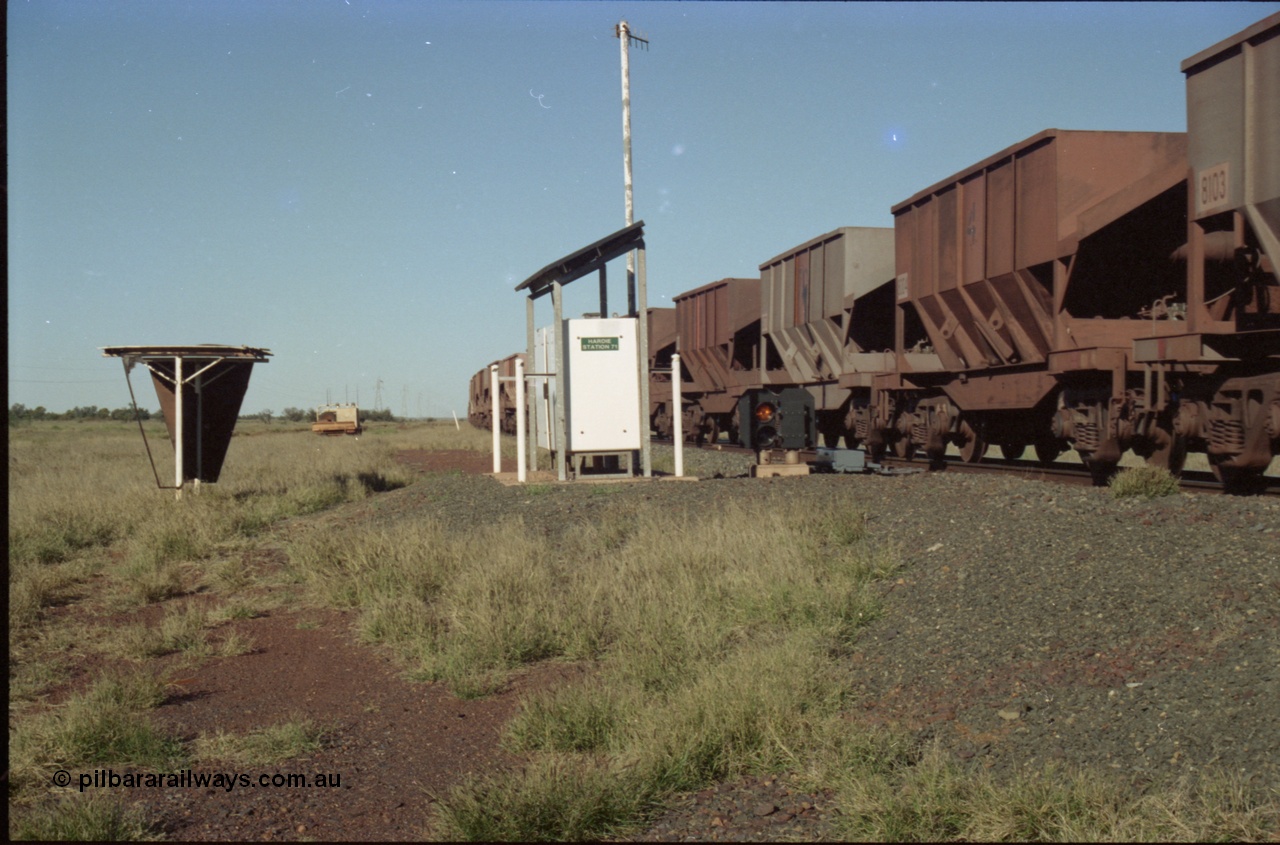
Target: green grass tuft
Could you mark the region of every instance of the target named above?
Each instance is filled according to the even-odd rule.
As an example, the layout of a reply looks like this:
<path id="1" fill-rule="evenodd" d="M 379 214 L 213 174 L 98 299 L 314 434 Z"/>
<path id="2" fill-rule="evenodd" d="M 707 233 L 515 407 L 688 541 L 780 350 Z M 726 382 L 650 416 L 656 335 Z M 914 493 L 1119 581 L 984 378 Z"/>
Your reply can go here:
<path id="1" fill-rule="evenodd" d="M 438 832 L 445 841 L 576 841 L 595 840 L 627 831 L 649 800 L 643 785 L 602 760 L 574 755 L 546 755 L 538 757 L 523 770 L 473 778 L 456 789 L 441 803 Z"/>
<path id="2" fill-rule="evenodd" d="M 211 735 L 203 735 L 195 740 L 195 756 L 201 762 L 216 761 L 247 765 L 271 765 L 313 753 L 321 749 L 327 730 L 302 717 L 296 717 L 288 722 L 238 735 L 218 731 Z"/>
<path id="3" fill-rule="evenodd" d="M 127 809 L 115 799 L 107 797 L 75 795 L 37 805 L 11 807 L 12 816 L 9 827 L 10 838 L 16 841 L 136 841 L 157 839 L 144 814 L 136 809 Z"/>
<path id="4" fill-rule="evenodd" d="M 1142 466 L 1124 469 L 1111 478 L 1108 485 L 1112 496 L 1116 499 L 1138 497 L 1149 499 L 1173 495 L 1179 492 L 1178 480 L 1165 468 L 1153 466 Z"/>
<path id="5" fill-rule="evenodd" d="M 160 770 L 177 764 L 185 755 L 181 743 L 152 727 L 145 711 L 160 704 L 165 698 L 163 683 L 145 673 L 106 676 L 83 694 L 74 696 L 58 708 L 21 720 L 11 733 L 10 744 L 11 784 L 18 789 L 44 781 L 57 769 L 99 765 L 129 765 Z"/>

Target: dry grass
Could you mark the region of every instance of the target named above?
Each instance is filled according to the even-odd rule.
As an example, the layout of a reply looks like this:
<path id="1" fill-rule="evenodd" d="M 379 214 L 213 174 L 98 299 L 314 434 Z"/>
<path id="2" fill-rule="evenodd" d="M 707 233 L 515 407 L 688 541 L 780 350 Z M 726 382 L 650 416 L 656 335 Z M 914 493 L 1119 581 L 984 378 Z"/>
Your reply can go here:
<path id="1" fill-rule="evenodd" d="M 146 672 L 105 676 L 85 693 L 74 696 L 61 706 L 15 721 L 10 730 L 10 795 L 46 786 L 54 770 L 107 764 L 130 765 L 162 771 L 182 760 L 183 750 L 180 743 L 155 731 L 144 714 L 146 710 L 159 704 L 164 698 L 163 683 Z"/>
<path id="2" fill-rule="evenodd" d="M 620 507 L 554 544 L 511 524 L 456 533 L 428 520 L 339 529 L 310 527 L 292 534 L 283 585 L 301 584 L 314 601 L 358 610 L 363 637 L 395 649 L 420 678 L 443 680 L 465 695 L 482 695 L 524 665 L 553 658 L 589 664 L 583 680 L 529 698 L 503 741 L 528 759 L 527 768 L 470 781 L 441 803 L 441 832 L 455 838 L 585 839 L 626 833 L 668 795 L 745 773 L 791 771 L 839 791 L 844 836 L 852 839 L 1253 840 L 1275 835 L 1280 796 L 1263 802 L 1226 780 L 1170 783 L 1136 795 L 1095 772 L 1052 772 L 1006 785 L 955 768 L 934 751 L 917 751 L 902 737 L 853 729 L 844 714 L 848 684 L 839 669 L 864 623 L 879 613 L 871 585 L 898 566 L 894 547 L 869 534 L 857 513 L 834 506 L 820 513 L 729 504 L 718 513 L 683 517 Z M 302 720 L 243 736 L 207 735 L 189 746 L 153 732 L 145 711 L 163 697 L 163 686 L 146 669 L 157 655 L 180 653 L 186 661 L 247 652 L 253 642 L 223 624 L 252 617 L 280 597 L 263 597 L 245 555 L 275 523 L 409 483 L 392 458 L 397 449 L 490 449 L 489 434 L 450 424 L 373 427 L 361 438 L 317 438 L 302 426 L 247 424 L 232 444 L 221 482 L 175 502 L 170 492 L 156 490 L 135 428 L 123 424 L 37 425 L 10 431 L 10 834 L 37 838 L 146 837 L 146 823 L 109 802 L 50 801 L 48 774 L 57 767 L 108 765 L 161 769 L 195 758 L 265 762 L 312 749 L 322 733 Z M 63 680 L 84 644 L 139 666 L 138 672 L 97 678 L 87 692 L 53 708 L 39 705 L 42 694 Z M 128 611 L 164 601 L 158 623 L 95 628 L 92 613 L 55 625 L 48 608 L 72 602 L 100 612 Z M 167 441 L 151 426 L 164 478 Z M 528 495 L 558 495 L 557 487 L 528 488 Z M 214 599 L 198 603 L 186 597 L 198 589 Z"/>
<path id="3" fill-rule="evenodd" d="M 290 759 L 313 753 L 321 748 L 326 730 L 308 719 L 296 717 L 286 722 L 238 735 L 219 731 L 210 735 L 202 735 L 195 740 L 193 752 L 196 760 L 205 763 L 211 762 L 228 763 L 243 767 L 274 765 Z"/>
<path id="4" fill-rule="evenodd" d="M 1274 836 L 1280 817 L 1276 802 L 1250 796 L 1240 780 L 1204 774 L 1196 780 L 1182 779 L 1140 793 L 1106 775 L 1095 772 L 1051 770 L 1003 784 L 985 772 L 976 773 L 951 763 L 937 746 L 930 746 L 917 756 L 901 758 L 900 764 L 875 773 L 855 764 L 834 777 L 843 811 L 839 831 L 842 838 L 858 841 L 1023 841 L 1056 842 L 1111 841 L 1264 841 Z"/>
<path id="5" fill-rule="evenodd" d="M 227 620 L 251 617 L 279 599 L 253 595 L 262 585 L 244 564 L 243 551 L 259 542 L 257 536 L 281 520 L 408 484 L 411 476 L 392 459 L 397 448 L 408 448 L 416 430 L 377 425 L 362 438 L 318 438 L 303 426 L 244 426 L 240 433 L 269 433 L 273 436 L 237 436 L 232 442 L 220 483 L 189 492 L 176 502 L 172 492 L 157 489 L 137 427 L 122 422 L 36 423 L 9 430 L 10 836 L 72 838 L 85 836 L 134 837 L 147 835 L 145 825 L 110 802 L 51 799 L 48 776 L 59 766 L 128 765 L 162 770 L 190 754 L 183 744 L 153 731 L 145 712 L 164 690 L 145 669 L 157 657 L 179 653 L 183 661 L 197 662 L 211 655 L 233 656 L 253 651 L 252 638 L 233 631 L 213 632 Z M 138 674 L 93 678 L 88 692 L 51 709 L 41 700 L 67 679 L 86 651 L 140 667 Z M 172 452 L 162 423 L 146 425 L 162 480 L 172 478 Z M 160 602 L 165 610 L 155 623 L 98 623 L 100 616 L 126 614 Z M 51 607 L 79 604 L 84 611 L 55 622 Z M 184 598 L 198 591 L 228 599 L 217 606 Z"/>

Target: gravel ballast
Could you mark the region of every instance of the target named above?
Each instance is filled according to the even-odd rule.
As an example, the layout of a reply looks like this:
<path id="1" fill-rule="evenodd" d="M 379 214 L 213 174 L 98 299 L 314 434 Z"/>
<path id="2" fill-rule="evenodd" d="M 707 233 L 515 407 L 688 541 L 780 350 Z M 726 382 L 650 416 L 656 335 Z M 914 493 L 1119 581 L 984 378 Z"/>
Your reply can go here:
<path id="1" fill-rule="evenodd" d="M 770 479 L 743 478 L 748 458 L 733 453 L 686 452 L 685 468 L 702 482 L 627 482 L 602 495 L 596 485 L 579 483 L 538 488 L 504 487 L 472 477 L 442 478 L 398 492 L 431 496 L 431 509 L 447 521 L 469 524 L 513 513 L 552 535 L 634 496 L 679 511 L 713 511 L 732 498 L 833 501 L 866 514 L 872 537 L 899 547 L 903 567 L 883 585 L 884 614 L 865 629 L 850 659 L 856 718 L 911 731 L 922 741 L 936 741 L 959 763 L 1002 775 L 1033 776 L 1066 768 L 1103 769 L 1138 787 L 1208 771 L 1238 773 L 1260 792 L 1280 789 L 1280 500 L 1186 493 L 1153 500 L 1114 499 L 1108 490 L 996 476 L 939 472 L 897 476 L 818 476 Z M 685 797 L 643 839 L 749 839 L 823 835 L 826 795 L 794 794 L 780 781 L 752 779 Z"/>

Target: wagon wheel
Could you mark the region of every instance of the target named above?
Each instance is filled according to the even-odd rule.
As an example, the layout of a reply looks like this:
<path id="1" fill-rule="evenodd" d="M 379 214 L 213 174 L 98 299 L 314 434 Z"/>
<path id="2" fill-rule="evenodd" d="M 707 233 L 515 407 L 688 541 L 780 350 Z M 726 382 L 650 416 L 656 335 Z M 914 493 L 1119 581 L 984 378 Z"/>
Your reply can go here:
<path id="1" fill-rule="evenodd" d="M 1094 486 L 1106 486 L 1118 468 L 1118 461 L 1104 461 L 1093 458 L 1091 453 L 1080 452 L 1080 456 L 1084 465 L 1090 472 Z"/>
<path id="2" fill-rule="evenodd" d="M 1057 438 L 1046 434 L 1037 437 L 1034 443 L 1034 450 L 1038 460 L 1043 466 L 1050 466 L 1065 451 L 1062 442 Z"/>
<path id="3" fill-rule="evenodd" d="M 1231 467 L 1224 464 L 1233 457 L 1226 455 L 1209 455 L 1210 468 L 1215 478 L 1222 483 L 1224 492 L 1235 494 L 1252 494 L 1261 492 L 1266 487 L 1263 478 L 1266 467 L 1254 468 Z"/>
<path id="4" fill-rule="evenodd" d="M 913 459 L 916 451 L 916 444 L 912 442 L 909 436 L 905 435 L 895 440 L 892 446 L 892 451 L 897 458 L 908 461 Z"/>
<path id="5" fill-rule="evenodd" d="M 1164 468 L 1174 475 L 1179 475 L 1183 468 L 1187 454 L 1186 442 L 1184 438 L 1160 427 L 1157 427 L 1152 438 L 1150 453 L 1145 456 L 1147 465 Z"/>
<path id="6" fill-rule="evenodd" d="M 709 416 L 705 424 L 706 438 L 706 442 L 710 444 L 714 444 L 718 441 L 719 435 L 719 428 L 718 421 L 713 417 Z"/>
<path id="7" fill-rule="evenodd" d="M 960 424 L 960 433 L 963 439 L 960 445 L 960 456 L 965 463 L 975 463 L 980 462 L 987 450 L 987 443 L 985 437 L 981 436 L 968 422 L 962 420 Z"/>
<path id="8" fill-rule="evenodd" d="M 1002 442 L 999 447 L 1002 457 L 1006 460 L 1013 461 L 1019 459 L 1025 451 L 1027 443 L 1018 441 Z"/>
<path id="9" fill-rule="evenodd" d="M 659 438 L 670 439 L 672 427 L 669 411 L 665 405 L 660 405 L 658 411 L 652 415 L 651 430 L 656 433 Z"/>
<path id="10" fill-rule="evenodd" d="M 882 436 L 878 436 L 874 431 L 864 443 L 868 461 L 872 463 L 878 464 L 882 463 L 886 453 L 886 445 Z"/>

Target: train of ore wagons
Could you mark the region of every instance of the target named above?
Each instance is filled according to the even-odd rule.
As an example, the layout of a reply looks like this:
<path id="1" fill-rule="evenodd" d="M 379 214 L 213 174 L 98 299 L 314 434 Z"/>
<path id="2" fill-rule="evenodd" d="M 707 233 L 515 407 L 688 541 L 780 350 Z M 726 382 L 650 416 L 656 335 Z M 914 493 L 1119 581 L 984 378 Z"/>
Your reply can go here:
<path id="1" fill-rule="evenodd" d="M 677 295 L 673 307 L 648 309 L 650 370 L 669 369 L 673 351 L 681 354 L 682 408 L 673 408 L 669 374 L 651 373 L 650 420 L 654 434 L 671 437 L 674 413 L 682 413 L 685 436 L 770 449 L 776 430 L 743 420 L 742 396 L 803 394 L 814 438 L 829 446 L 863 447 L 870 457 L 942 457 L 953 444 L 963 461 L 979 462 L 991 446 L 1011 460 L 1029 448 L 1046 464 L 1072 448 L 1099 478 L 1112 472 L 1126 450 L 1177 473 L 1189 452 L 1203 452 L 1217 477 L 1227 483 L 1257 478 L 1280 449 L 1280 16 L 1276 14 L 1182 62 L 1187 94 L 1187 133 L 1044 130 L 894 204 L 892 228 L 839 227 L 760 263 L 759 278 L 725 278 Z M 471 378 L 470 422 L 485 429 L 491 425 L 487 366 Z M 502 381 L 501 428 L 515 432 L 514 386 Z M 497 362 L 504 377 L 514 374 L 514 354 Z"/>

